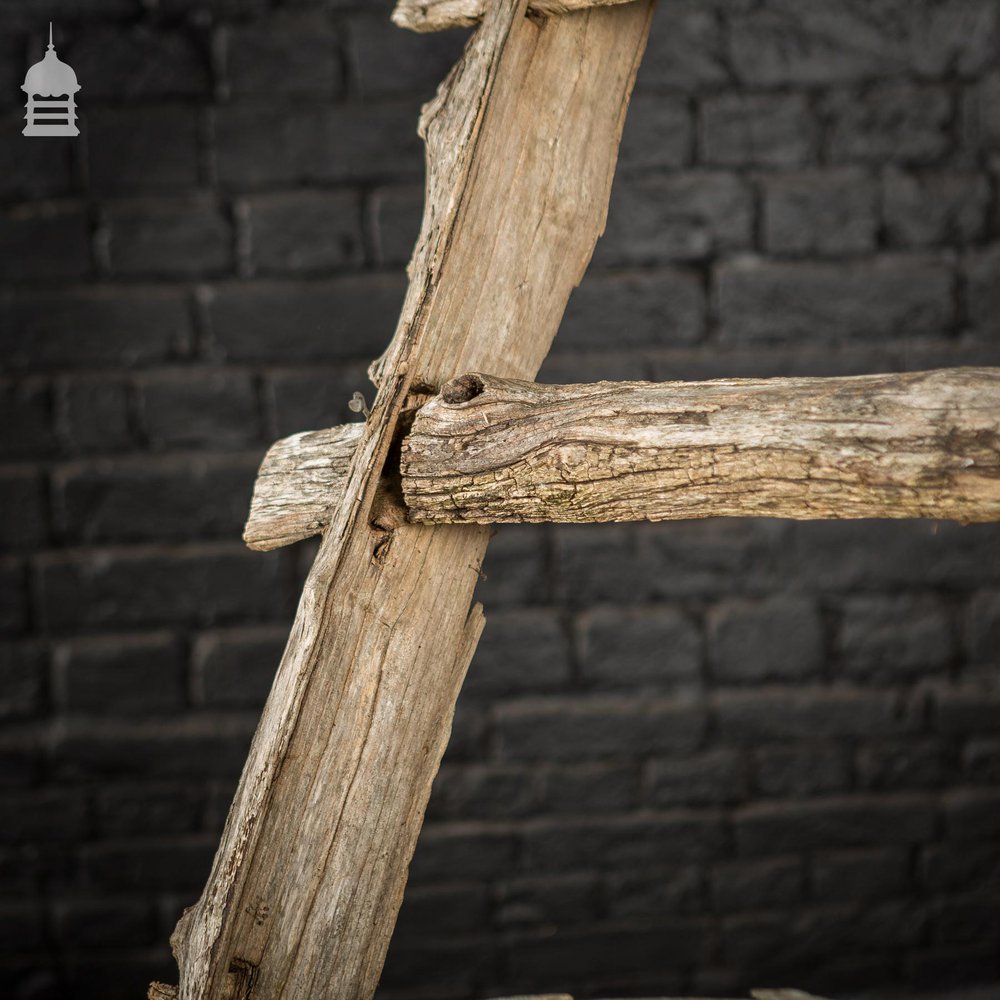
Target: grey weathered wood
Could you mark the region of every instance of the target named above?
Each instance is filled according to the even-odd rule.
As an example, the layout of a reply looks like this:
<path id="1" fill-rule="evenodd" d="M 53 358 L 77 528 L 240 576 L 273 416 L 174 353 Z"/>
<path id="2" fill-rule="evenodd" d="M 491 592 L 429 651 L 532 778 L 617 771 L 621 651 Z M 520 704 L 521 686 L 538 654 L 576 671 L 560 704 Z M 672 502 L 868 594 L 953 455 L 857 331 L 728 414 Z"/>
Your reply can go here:
<path id="1" fill-rule="evenodd" d="M 180 970 L 180 1000 L 216 1000 L 228 996 L 258 1000 L 364 1000 L 372 995 L 382 966 L 432 782 L 448 737 L 456 697 L 483 624 L 481 608 L 470 606 L 489 532 L 484 527 L 400 525 L 381 474 L 402 427 L 403 416 L 454 375 L 474 367 L 531 379 L 548 350 L 571 290 L 581 278 L 604 222 L 625 111 L 649 27 L 652 4 L 644 0 L 616 9 L 594 9 L 540 23 L 526 17 L 524 0 L 494 0 L 458 65 L 421 116 L 429 166 L 424 221 L 410 267 L 411 281 L 395 337 L 371 373 L 380 388 L 349 465 L 343 500 L 334 513 L 306 583 L 284 656 L 257 730 L 206 887 L 199 901 L 183 915 L 171 940 Z"/>
<path id="2" fill-rule="evenodd" d="M 542 386 L 484 376 L 461 379 L 419 410 L 401 449 L 401 482 L 406 516 L 411 522 L 596 521 L 756 515 L 798 518 L 915 517 L 981 521 L 1000 519 L 1000 369 L 954 369 L 929 372 L 827 379 L 724 380 L 702 383 L 602 383 L 572 386 Z M 252 547 L 269 548 L 322 531 L 330 516 L 316 496 L 342 496 L 347 472 L 342 430 L 295 436 L 276 443 L 263 464 L 245 535 Z"/>
<path id="3" fill-rule="evenodd" d="M 255 482 L 250 513 L 243 536 L 249 548 L 266 551 L 321 533 L 329 524 L 334 513 L 343 501 L 350 464 L 364 430 L 363 424 L 353 423 L 324 430 L 299 433 L 283 439 L 268 449 Z"/>
<path id="4" fill-rule="evenodd" d="M 757 515 L 805 519 L 881 517 L 926 517 L 970 522 L 1000 519 L 1000 369 L 973 368 L 838 378 L 729 379 L 702 383 L 597 383 L 589 385 L 548 386 L 487 376 L 467 376 L 422 408 L 402 446 L 402 484 L 409 520 L 422 523 L 537 521 L 596 522 Z"/>
<path id="5" fill-rule="evenodd" d="M 489 0 L 398 0 L 391 19 L 397 26 L 418 32 L 430 32 L 456 27 L 468 27 L 478 23 L 484 15 Z M 629 2 L 633 0 L 529 0 L 528 13 L 536 17 L 547 17 L 582 10 L 596 6 L 610 6 Z"/>

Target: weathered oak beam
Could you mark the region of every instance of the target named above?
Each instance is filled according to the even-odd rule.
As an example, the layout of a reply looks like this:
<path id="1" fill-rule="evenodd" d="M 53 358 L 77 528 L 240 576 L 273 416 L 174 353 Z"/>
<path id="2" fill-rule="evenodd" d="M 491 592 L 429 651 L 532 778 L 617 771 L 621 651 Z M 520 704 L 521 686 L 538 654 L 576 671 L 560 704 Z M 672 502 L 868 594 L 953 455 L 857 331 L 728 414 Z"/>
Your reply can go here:
<path id="1" fill-rule="evenodd" d="M 467 27 L 475 25 L 482 19 L 491 0 L 398 0 L 391 19 L 397 26 L 417 32 L 431 32 L 457 27 Z M 527 11 L 530 16 L 547 17 L 599 6 L 610 6 L 630 2 L 634 0 L 529 0 Z"/>
<path id="2" fill-rule="evenodd" d="M 968 522 L 1000 519 L 1000 369 L 968 369 L 836 378 L 733 379 L 699 383 L 598 383 L 590 385 L 548 386 L 473 374 L 455 382 L 420 410 L 401 451 L 403 492 L 411 521 L 419 523 L 537 521 L 598 522 L 754 515 L 807 519 L 881 517 L 930 517 Z"/>
<path id="3" fill-rule="evenodd" d="M 693 517 L 759 515 L 795 518 L 927 517 L 968 522 L 1000 519 L 1000 369 L 969 368 L 845 378 L 798 378 L 547 386 L 473 374 L 457 379 L 417 412 L 411 432 L 403 439 L 400 469 L 406 519 L 415 523 L 542 521 L 571 522 L 680 519 Z M 253 548 L 272 548 L 322 531 L 331 514 L 318 498 L 342 496 L 347 469 L 344 446 L 356 424 L 344 428 L 301 434 L 275 443 L 263 464 L 244 537 Z"/>
<path id="4" fill-rule="evenodd" d="M 482 610 L 471 602 L 489 534 L 485 527 L 400 525 L 380 476 L 396 447 L 407 412 L 461 371 L 481 369 L 532 379 L 549 348 L 572 288 L 580 281 L 603 227 L 626 107 L 648 32 L 652 3 L 642 0 L 617 10 L 595 9 L 539 23 L 525 16 L 525 0 L 494 0 L 460 60 L 420 119 L 429 163 L 424 220 L 410 267 L 410 284 L 395 337 L 372 371 L 380 392 L 359 434 L 341 497 L 315 559 L 202 896 L 182 917 L 170 941 L 180 969 L 179 1000 L 368 1000 L 378 981 L 434 775 L 447 741 L 456 699 L 483 624 Z"/>

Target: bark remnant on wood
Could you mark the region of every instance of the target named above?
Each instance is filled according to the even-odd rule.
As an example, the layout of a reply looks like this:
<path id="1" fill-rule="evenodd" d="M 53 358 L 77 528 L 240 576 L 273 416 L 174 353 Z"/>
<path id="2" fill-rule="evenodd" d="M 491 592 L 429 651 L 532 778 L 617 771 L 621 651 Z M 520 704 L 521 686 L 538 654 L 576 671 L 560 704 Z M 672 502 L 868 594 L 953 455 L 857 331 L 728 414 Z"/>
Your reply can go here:
<path id="1" fill-rule="evenodd" d="M 422 33 L 443 30 L 456 27 L 468 27 L 477 24 L 484 16 L 489 0 L 398 0 L 392 15 L 393 22 L 399 27 Z M 536 17 L 548 17 L 586 9 L 595 6 L 610 6 L 630 2 L 634 0 L 529 0 L 527 14 Z"/>
<path id="2" fill-rule="evenodd" d="M 202 896 L 182 917 L 170 941 L 180 968 L 179 1000 L 220 1000 L 234 990 L 242 1000 L 368 1000 L 377 985 L 433 778 L 448 738 L 455 701 L 484 622 L 480 606 L 470 607 L 489 531 L 477 526 L 380 526 L 374 509 L 383 469 L 398 440 L 400 414 L 462 371 L 481 368 L 512 377 L 532 378 L 549 348 L 571 290 L 579 282 L 603 227 L 625 111 L 650 24 L 651 0 L 536 22 L 525 16 L 525 0 L 494 0 L 460 61 L 421 116 L 428 166 L 424 221 L 410 267 L 410 285 L 394 339 L 371 373 L 380 390 L 350 459 L 341 505 L 334 511 L 309 577 Z"/>
<path id="3" fill-rule="evenodd" d="M 925 517 L 971 522 L 1000 519 L 1000 369 L 964 369 L 834 378 L 727 379 L 701 383 L 615 383 L 551 386 L 475 374 L 481 390 L 465 400 L 448 402 L 448 387 L 419 411 L 401 452 L 402 486 L 410 521 L 421 523 L 598 522 L 752 515 L 801 519 Z"/>
<path id="4" fill-rule="evenodd" d="M 972 522 L 1000 519 L 1000 369 L 955 369 L 847 378 L 783 378 L 682 383 L 606 383 L 549 387 L 470 373 L 444 385 L 439 396 L 417 411 L 411 431 L 403 438 L 400 459 L 404 514 L 411 522 L 448 523 L 522 521 L 580 522 L 758 515 L 796 518 L 925 517 Z M 344 429 L 296 435 L 275 443 L 262 467 L 244 536 L 252 548 L 272 548 L 325 530 L 331 511 L 315 498 L 343 496 L 348 460 L 343 453 Z"/>

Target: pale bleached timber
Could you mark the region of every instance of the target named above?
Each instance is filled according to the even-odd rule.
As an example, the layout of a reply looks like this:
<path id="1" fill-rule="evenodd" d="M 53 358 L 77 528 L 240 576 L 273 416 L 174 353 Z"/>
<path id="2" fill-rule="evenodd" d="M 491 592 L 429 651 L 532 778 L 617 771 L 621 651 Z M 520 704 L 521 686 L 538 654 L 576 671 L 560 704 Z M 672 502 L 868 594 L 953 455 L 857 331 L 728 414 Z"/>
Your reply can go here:
<path id="1" fill-rule="evenodd" d="M 693 517 L 759 515 L 795 518 L 924 517 L 970 522 L 1000 520 L 1000 369 L 955 369 L 925 372 L 854 377 L 545 386 L 483 376 L 463 377 L 419 410 L 401 449 L 401 479 L 406 519 L 415 523 L 534 521 L 576 522 L 680 519 Z M 331 512 L 315 498 L 343 496 L 348 468 L 345 427 L 289 437 L 272 445 L 258 480 L 244 538 L 252 548 L 270 549 L 323 531 Z"/>
<path id="2" fill-rule="evenodd" d="M 267 452 L 258 473 L 243 539 L 252 550 L 265 551 L 322 533 L 343 501 L 351 461 L 364 429 L 361 423 L 351 423 L 328 429 L 296 434 L 276 442 Z"/>
<path id="3" fill-rule="evenodd" d="M 700 383 L 599 383 L 588 385 L 550 386 L 471 374 L 422 407 L 402 448 L 402 486 L 409 519 L 420 523 L 541 521 L 598 522 L 755 515 L 802 519 L 926 517 L 966 522 L 1000 520 L 1000 369 L 965 369 L 836 378 L 731 379 Z"/>
<path id="4" fill-rule="evenodd" d="M 448 737 L 455 701 L 484 621 L 480 606 L 470 607 L 489 533 L 480 526 L 399 526 L 382 472 L 401 429 L 401 417 L 459 372 L 480 368 L 511 377 L 532 378 L 547 352 L 571 290 L 580 280 L 603 228 L 620 134 L 653 7 L 648 0 L 540 21 L 526 17 L 524 0 L 494 0 L 460 61 L 421 116 L 428 171 L 424 221 L 410 267 L 410 284 L 395 337 L 371 372 L 380 390 L 355 448 L 344 490 L 315 559 L 202 896 L 183 916 L 170 940 L 180 968 L 180 1000 L 368 1000 L 378 981 L 432 782 Z"/>
<path id="5" fill-rule="evenodd" d="M 468 27 L 477 24 L 482 18 L 490 0 L 398 0 L 391 19 L 397 26 L 417 32 L 429 32 L 458 27 Z M 527 11 L 529 15 L 536 17 L 547 17 L 582 10 L 596 6 L 611 6 L 623 3 L 633 2 L 633 0 L 529 0 Z"/>

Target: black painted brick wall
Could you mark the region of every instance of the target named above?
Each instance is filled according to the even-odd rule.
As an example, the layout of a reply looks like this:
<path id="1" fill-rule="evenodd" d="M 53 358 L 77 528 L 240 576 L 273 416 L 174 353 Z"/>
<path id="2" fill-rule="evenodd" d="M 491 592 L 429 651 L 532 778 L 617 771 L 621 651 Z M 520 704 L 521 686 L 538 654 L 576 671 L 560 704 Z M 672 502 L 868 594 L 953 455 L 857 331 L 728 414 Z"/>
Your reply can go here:
<path id="1" fill-rule="evenodd" d="M 0 430 L 0 630 L 0 779 L 0 993 L 11 998 L 138 998 L 149 976 L 173 977 L 164 943 L 180 910 L 198 894 L 313 549 L 251 554 L 238 541 L 256 463 L 272 438 L 348 418 L 345 404 L 392 332 L 420 210 L 422 154 L 414 129 L 418 109 L 459 52 L 463 33 L 414 38 L 390 26 L 385 3 L 242 0 L 10 0 L 3 9 L 0 169 Z M 996 978 L 1000 915 L 1000 530 L 924 523 L 794 524 L 761 520 L 608 527 L 503 529 L 493 543 L 482 593 L 490 620 L 460 705 L 383 981 L 385 1000 L 449 999 L 524 989 L 718 994 L 776 981 L 832 992 L 885 983 L 915 987 Z M 854 373 L 1000 361 L 1000 2 L 984 0 L 662 0 L 629 120 L 607 231 L 542 375 L 549 380 Z M 78 140 L 22 139 L 19 80 L 40 53 L 51 16 L 60 53 L 80 74 Z"/>

